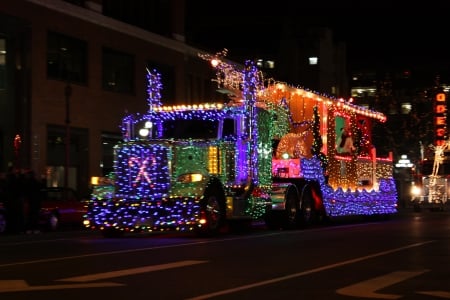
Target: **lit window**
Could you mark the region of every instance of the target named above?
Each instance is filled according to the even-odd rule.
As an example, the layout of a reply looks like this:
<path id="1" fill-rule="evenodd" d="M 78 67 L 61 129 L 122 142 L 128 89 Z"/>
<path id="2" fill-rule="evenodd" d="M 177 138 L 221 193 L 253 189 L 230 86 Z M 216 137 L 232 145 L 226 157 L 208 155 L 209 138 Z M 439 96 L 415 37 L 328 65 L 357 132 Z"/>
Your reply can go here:
<path id="1" fill-rule="evenodd" d="M 264 63 L 264 67 L 267 69 L 273 69 L 275 66 L 275 62 L 273 61 L 267 60 L 269 61 L 265 61 Z"/>
<path id="2" fill-rule="evenodd" d="M 404 114 L 409 114 L 411 111 L 412 107 L 411 103 L 402 103 L 401 106 L 401 113 Z"/>
<path id="3" fill-rule="evenodd" d="M 268 60 L 258 59 L 256 62 L 257 67 L 267 69 L 274 69 L 275 65 L 275 62 L 270 60 Z"/>
<path id="4" fill-rule="evenodd" d="M 309 62 L 309 65 L 317 65 L 318 63 L 318 57 L 310 57 L 308 58 Z"/>

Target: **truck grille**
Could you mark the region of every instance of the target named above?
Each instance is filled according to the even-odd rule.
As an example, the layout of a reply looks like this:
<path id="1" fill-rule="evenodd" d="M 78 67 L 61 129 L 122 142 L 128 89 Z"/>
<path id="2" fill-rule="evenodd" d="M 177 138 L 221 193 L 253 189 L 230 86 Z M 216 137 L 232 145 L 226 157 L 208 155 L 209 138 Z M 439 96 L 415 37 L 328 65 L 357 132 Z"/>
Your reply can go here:
<path id="1" fill-rule="evenodd" d="M 170 184 L 169 161 L 169 148 L 163 145 L 138 143 L 129 143 L 116 146 L 115 151 L 115 179 L 117 188 L 116 192 L 116 196 L 121 197 L 134 198 L 151 198 L 158 199 L 167 196 Z"/>

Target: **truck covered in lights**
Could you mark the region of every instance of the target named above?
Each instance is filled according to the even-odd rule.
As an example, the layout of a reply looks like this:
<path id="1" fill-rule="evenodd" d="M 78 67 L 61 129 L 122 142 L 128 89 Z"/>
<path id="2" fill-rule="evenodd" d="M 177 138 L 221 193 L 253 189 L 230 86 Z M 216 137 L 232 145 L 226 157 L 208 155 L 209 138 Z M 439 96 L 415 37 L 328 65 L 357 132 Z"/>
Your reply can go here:
<path id="1" fill-rule="evenodd" d="M 160 80 L 157 71 L 148 72 L 149 110 L 143 114 L 130 114 L 122 120 L 123 141 L 115 146 L 114 196 L 104 198 L 93 198 L 85 223 L 87 227 L 101 230 L 106 235 L 135 231 L 153 231 L 168 230 L 191 231 L 209 235 L 219 232 L 224 225 L 243 226 L 254 220 L 264 220 L 269 228 L 295 228 L 332 217 L 354 215 L 387 215 L 396 213 L 397 196 L 393 175 L 392 157 L 376 157 L 376 149 L 371 142 L 371 122 L 384 122 L 387 118 L 381 113 L 357 106 L 349 102 L 271 80 L 266 80 L 253 63 L 248 61 L 242 69 L 207 54 L 204 59 L 213 62 L 217 72 L 217 84 L 222 91 L 227 90 L 231 96 L 229 102 L 171 106 L 163 106 L 160 100 Z M 343 132 L 352 141 L 347 153 L 343 153 Z"/>

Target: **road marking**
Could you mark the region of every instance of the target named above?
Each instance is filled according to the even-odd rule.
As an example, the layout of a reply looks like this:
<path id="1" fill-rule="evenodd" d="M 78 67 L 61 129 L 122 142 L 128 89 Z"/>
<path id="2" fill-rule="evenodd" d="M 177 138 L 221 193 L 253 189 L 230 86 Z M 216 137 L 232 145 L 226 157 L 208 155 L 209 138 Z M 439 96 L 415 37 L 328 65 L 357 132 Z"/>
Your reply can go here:
<path id="1" fill-rule="evenodd" d="M 402 295 L 388 294 L 384 294 L 376 293 L 376 291 L 386 287 L 408 279 L 422 274 L 430 270 L 423 270 L 421 271 L 399 271 L 395 272 L 374 278 L 351 285 L 337 290 L 336 292 L 339 294 L 348 296 L 369 298 L 386 299 L 397 299 L 402 297 Z"/>
<path id="2" fill-rule="evenodd" d="M 155 246 L 144 248 L 140 248 L 120 250 L 104 252 L 86 254 L 82 255 L 69 256 L 53 258 L 41 259 L 26 261 L 8 263 L 0 264 L 0 268 L 7 267 L 22 265 L 39 264 L 51 262 L 61 261 L 94 257 L 120 254 L 140 252 L 151 251 L 165 249 L 177 248 L 189 246 L 203 245 L 207 244 L 218 243 L 240 240 L 246 240 L 269 237 L 267 236 L 282 235 L 278 232 L 273 233 L 268 233 L 255 236 L 251 236 L 226 238 L 211 240 L 206 240 L 185 243 L 165 245 L 161 246 Z M 314 229 L 310 230 L 313 231 Z"/>
<path id="3" fill-rule="evenodd" d="M 195 300 L 208 299 L 214 297 L 233 293 L 257 287 L 271 284 L 315 273 L 335 268 L 365 260 L 397 252 L 411 248 L 421 246 L 435 241 L 432 240 L 423 242 L 412 244 L 397 248 L 376 253 L 370 255 L 348 260 L 333 264 L 305 271 L 284 276 L 262 281 L 229 289 L 223 290 L 186 299 L 187 300 Z"/>
<path id="4" fill-rule="evenodd" d="M 73 282 L 78 282 L 80 283 L 36 286 L 29 286 L 25 280 L 0 280 L 0 293 L 11 292 L 45 290 L 68 289 L 102 287 L 112 287 L 123 286 L 124 284 L 109 282 L 103 282 L 85 283 L 85 282 L 119 277 L 157 271 L 205 263 L 209 261 L 185 260 L 187 261 L 182 261 L 164 264 L 154 265 L 136 268 L 115 271 L 81 276 L 67 278 L 58 280 L 56 281 Z"/>
<path id="5" fill-rule="evenodd" d="M 53 285 L 31 286 L 27 284 L 25 280 L 0 280 L 0 293 L 11 292 L 22 292 L 44 290 L 70 289 L 82 288 L 105 287 L 112 287 L 123 286 L 123 284 L 108 282 L 89 283 L 77 284 L 69 284 Z"/>
<path id="6" fill-rule="evenodd" d="M 435 297 L 445 298 L 446 299 L 450 299 L 450 292 L 442 291 L 420 291 L 416 293 L 420 294 L 427 295 Z"/>
<path id="7" fill-rule="evenodd" d="M 58 281 L 71 282 L 86 282 L 113 278 L 144 273 L 162 270 L 181 267 L 187 266 L 209 262 L 207 261 L 187 260 L 186 261 L 182 261 L 170 263 L 140 267 L 136 268 L 100 273 L 81 276 L 67 278 L 63 279 L 59 279 Z"/>

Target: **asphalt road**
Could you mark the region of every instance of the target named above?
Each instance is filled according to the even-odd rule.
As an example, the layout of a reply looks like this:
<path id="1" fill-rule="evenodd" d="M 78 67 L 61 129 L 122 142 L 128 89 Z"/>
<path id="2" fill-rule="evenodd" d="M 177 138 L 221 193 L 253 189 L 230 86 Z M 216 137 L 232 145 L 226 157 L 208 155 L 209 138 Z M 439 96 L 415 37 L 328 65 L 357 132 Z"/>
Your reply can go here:
<path id="1" fill-rule="evenodd" d="M 422 212 L 402 211 L 399 215 L 384 221 L 345 220 L 329 225 L 299 230 L 283 231 L 269 230 L 259 225 L 248 231 L 239 233 L 225 233 L 215 238 L 201 238 L 184 233 L 144 234 L 129 234 L 121 238 L 105 239 L 97 232 L 73 230 L 32 235 L 12 235 L 0 236 L 0 300 L 16 299 L 95 299 L 286 299 L 450 299 L 450 212 Z"/>

